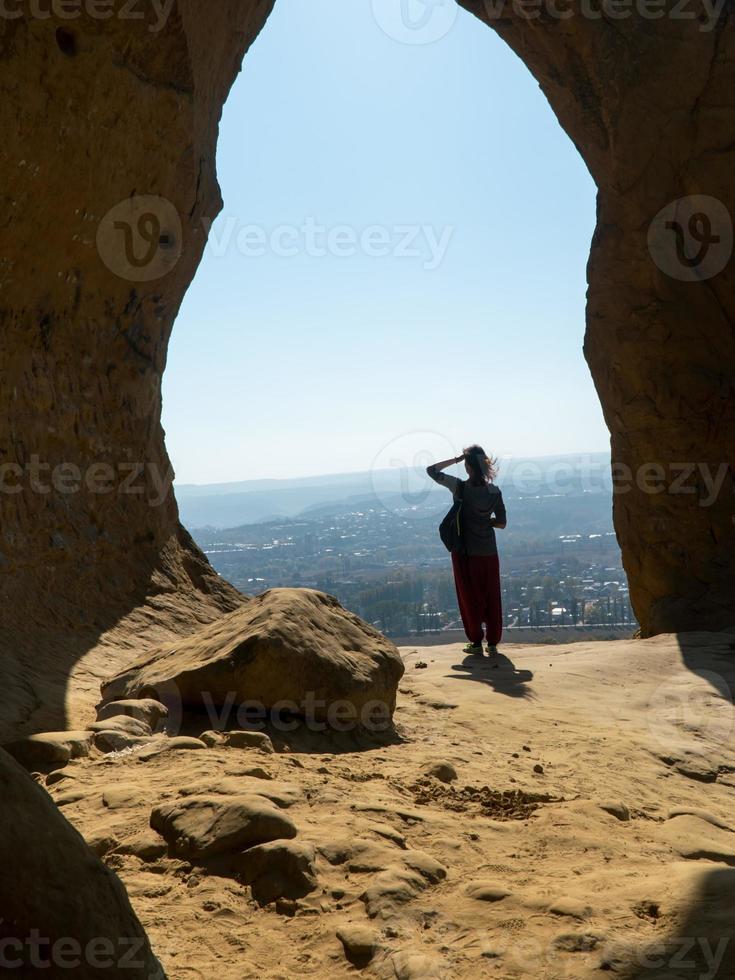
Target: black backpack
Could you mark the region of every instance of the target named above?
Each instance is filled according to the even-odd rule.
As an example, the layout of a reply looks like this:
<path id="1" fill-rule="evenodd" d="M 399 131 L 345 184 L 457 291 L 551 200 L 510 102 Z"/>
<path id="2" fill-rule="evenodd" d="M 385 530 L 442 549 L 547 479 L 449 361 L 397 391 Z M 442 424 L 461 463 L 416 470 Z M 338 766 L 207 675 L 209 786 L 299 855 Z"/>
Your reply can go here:
<path id="1" fill-rule="evenodd" d="M 439 527 L 439 532 L 442 542 L 450 553 L 463 553 L 465 549 L 464 533 L 462 516 L 464 483 L 460 481 L 457 486 L 457 494 L 453 505 L 442 521 Z"/>

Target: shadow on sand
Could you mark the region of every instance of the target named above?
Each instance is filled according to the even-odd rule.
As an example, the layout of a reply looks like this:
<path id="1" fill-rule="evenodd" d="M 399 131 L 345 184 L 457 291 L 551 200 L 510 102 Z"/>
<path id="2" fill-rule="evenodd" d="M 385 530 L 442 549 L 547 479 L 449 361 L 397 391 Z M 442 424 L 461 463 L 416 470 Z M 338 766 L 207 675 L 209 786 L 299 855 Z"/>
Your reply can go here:
<path id="1" fill-rule="evenodd" d="M 511 697 L 531 699 L 534 695 L 528 686 L 533 679 L 533 673 L 526 669 L 518 669 L 506 655 L 500 653 L 491 657 L 467 655 L 461 663 L 451 665 L 453 673 L 447 674 L 447 678 L 475 681 L 488 685 L 496 692 Z"/>
<path id="2" fill-rule="evenodd" d="M 613 950 L 604 969 L 613 970 L 623 980 L 731 980 L 735 974 L 735 868 L 718 868 L 705 873 L 698 890 L 675 930 L 643 947 L 635 949 L 621 949 L 617 955 Z"/>

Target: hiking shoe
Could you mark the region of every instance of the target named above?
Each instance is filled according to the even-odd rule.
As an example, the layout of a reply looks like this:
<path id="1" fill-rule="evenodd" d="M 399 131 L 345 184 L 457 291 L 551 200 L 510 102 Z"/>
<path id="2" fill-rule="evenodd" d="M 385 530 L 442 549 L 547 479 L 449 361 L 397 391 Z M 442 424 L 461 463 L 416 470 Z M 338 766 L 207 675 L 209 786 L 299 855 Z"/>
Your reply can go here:
<path id="1" fill-rule="evenodd" d="M 482 643 L 473 644 L 468 642 L 463 648 L 462 653 L 483 656 L 483 648 Z"/>
<path id="2" fill-rule="evenodd" d="M 496 645 L 487 644 L 487 652 L 489 656 L 495 656 L 499 653 Z"/>

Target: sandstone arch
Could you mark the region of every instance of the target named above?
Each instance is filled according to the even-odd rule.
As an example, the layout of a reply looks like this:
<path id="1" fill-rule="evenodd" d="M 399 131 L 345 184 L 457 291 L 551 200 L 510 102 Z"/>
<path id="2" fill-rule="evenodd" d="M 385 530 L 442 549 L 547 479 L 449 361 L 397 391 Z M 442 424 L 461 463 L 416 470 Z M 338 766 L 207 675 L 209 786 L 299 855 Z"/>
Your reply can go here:
<path id="1" fill-rule="evenodd" d="M 0 18 L 2 253 L 0 257 L 0 463 L 22 468 L 18 492 L 3 493 L 0 554 L 3 675 L 6 725 L 53 728 L 64 722 L 61 692 L 72 665 L 92 648 L 98 661 L 210 620 L 242 599 L 216 576 L 180 526 L 172 494 L 155 507 L 156 482 L 169 468 L 160 421 L 160 385 L 172 323 L 203 251 L 202 216 L 214 217 L 220 206 L 214 159 L 220 110 L 245 53 L 269 14 L 272 0 L 177 0 L 164 24 L 121 16 L 129 5 L 117 0 L 112 18 L 38 18 L 19 5 L 20 17 Z M 612 435 L 614 458 L 636 469 L 643 463 L 708 462 L 714 469 L 727 462 L 734 419 L 735 297 L 731 267 L 702 285 L 669 279 L 651 260 L 646 246 L 647 225 L 663 205 L 686 194 L 707 193 L 729 205 L 732 194 L 734 48 L 729 13 L 708 33 L 691 21 L 589 19 L 575 6 L 570 19 L 525 18 L 509 6 L 499 19 L 482 0 L 465 0 L 465 6 L 496 29 L 533 72 L 599 185 L 598 223 L 589 269 L 590 289 L 585 348 Z M 615 501 L 615 520 L 638 616 L 645 632 L 721 628 L 735 621 L 732 474 L 726 491 L 707 509 L 693 495 L 649 495 L 635 488 Z M 170 200 L 182 223 L 158 228 L 160 246 L 183 254 L 167 275 L 148 282 L 120 278 L 102 262 L 96 241 L 100 222 L 113 206 L 143 194 Z M 72 462 L 86 475 L 91 461 L 110 465 L 119 480 L 121 464 L 144 464 L 143 494 L 41 492 L 34 457 L 42 467 Z"/>

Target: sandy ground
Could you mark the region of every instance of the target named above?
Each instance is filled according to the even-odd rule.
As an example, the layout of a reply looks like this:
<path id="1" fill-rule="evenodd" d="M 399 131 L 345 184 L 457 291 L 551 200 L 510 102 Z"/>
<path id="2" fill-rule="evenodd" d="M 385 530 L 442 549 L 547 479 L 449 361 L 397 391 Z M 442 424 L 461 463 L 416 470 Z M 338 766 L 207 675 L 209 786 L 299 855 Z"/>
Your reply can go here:
<path id="1" fill-rule="evenodd" d="M 460 645 L 402 649 L 407 669 L 401 684 L 395 742 L 358 752 L 278 752 L 228 748 L 169 752 L 144 763 L 134 752 L 73 762 L 50 790 L 65 814 L 122 878 L 171 980 L 364 976 L 405 980 L 424 977 L 559 978 L 598 977 L 602 971 L 630 978 L 735 978 L 735 818 L 732 814 L 735 765 L 731 687 L 735 682 L 735 634 L 693 634 L 683 638 L 547 646 L 508 646 L 496 663 L 462 656 Z M 151 808 L 192 788 L 217 793 L 234 785 L 272 792 L 298 826 L 298 839 L 316 844 L 318 889 L 295 903 L 259 907 L 239 880 L 165 856 L 139 856 L 161 839 L 148 828 Z M 377 952 L 369 962 L 350 963 L 337 933 L 347 928 L 367 930 Z M 446 761 L 458 775 L 449 785 L 425 774 L 427 767 Z"/>

